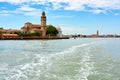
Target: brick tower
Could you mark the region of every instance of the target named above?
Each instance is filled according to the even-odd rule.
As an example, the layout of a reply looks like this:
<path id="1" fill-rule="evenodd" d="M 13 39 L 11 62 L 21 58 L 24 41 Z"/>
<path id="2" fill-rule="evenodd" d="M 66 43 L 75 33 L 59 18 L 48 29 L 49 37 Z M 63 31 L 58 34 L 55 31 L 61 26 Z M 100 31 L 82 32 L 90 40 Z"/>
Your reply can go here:
<path id="1" fill-rule="evenodd" d="M 42 12 L 41 21 L 41 26 L 42 32 L 42 36 L 46 36 L 46 16 L 44 11 Z"/>
<path id="2" fill-rule="evenodd" d="M 99 35 L 99 31 L 97 29 L 97 33 L 96 34 L 98 38 Z"/>

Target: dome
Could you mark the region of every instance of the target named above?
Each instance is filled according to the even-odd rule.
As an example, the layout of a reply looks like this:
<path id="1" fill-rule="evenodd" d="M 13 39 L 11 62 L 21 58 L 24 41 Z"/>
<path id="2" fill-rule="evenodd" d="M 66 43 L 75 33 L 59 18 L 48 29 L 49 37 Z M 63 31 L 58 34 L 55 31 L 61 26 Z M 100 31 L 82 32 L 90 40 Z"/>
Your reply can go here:
<path id="1" fill-rule="evenodd" d="M 33 24 L 31 22 L 27 22 L 24 24 Z"/>
<path id="2" fill-rule="evenodd" d="M 56 28 L 58 31 L 62 31 L 60 27 L 56 27 Z"/>

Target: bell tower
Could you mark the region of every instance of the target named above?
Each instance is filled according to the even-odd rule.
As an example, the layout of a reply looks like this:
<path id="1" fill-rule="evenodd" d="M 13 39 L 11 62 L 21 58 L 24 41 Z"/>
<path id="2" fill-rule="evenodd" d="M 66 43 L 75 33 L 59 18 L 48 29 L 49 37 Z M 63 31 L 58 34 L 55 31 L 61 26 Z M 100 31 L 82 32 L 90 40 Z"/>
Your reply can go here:
<path id="1" fill-rule="evenodd" d="M 46 16 L 44 11 L 42 12 L 41 21 L 41 26 L 42 32 L 42 36 L 46 36 Z"/>
<path id="2" fill-rule="evenodd" d="M 98 29 L 96 33 L 97 37 L 99 36 L 99 32 Z"/>

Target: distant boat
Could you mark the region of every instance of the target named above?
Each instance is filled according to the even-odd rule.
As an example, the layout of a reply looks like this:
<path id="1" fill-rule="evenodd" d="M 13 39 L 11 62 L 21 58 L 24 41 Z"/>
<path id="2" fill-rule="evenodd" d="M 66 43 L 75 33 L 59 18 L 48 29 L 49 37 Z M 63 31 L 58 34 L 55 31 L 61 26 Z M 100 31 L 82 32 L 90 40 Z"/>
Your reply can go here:
<path id="1" fill-rule="evenodd" d="M 75 39 L 76 39 L 75 35 L 74 38 Z"/>

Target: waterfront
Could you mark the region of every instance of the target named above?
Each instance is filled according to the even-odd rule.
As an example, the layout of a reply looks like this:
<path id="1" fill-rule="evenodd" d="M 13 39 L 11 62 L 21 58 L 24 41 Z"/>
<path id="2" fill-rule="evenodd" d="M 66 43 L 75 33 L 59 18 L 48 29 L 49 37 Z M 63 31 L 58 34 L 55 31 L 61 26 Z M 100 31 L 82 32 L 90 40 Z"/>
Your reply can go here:
<path id="1" fill-rule="evenodd" d="M 83 39 L 79 39 L 55 40 L 4 40 L 6 41 L 2 40 L 0 42 L 0 80 L 120 80 L 120 49 L 119 44 L 120 46 L 120 42 L 119 38 L 81 38 Z"/>

